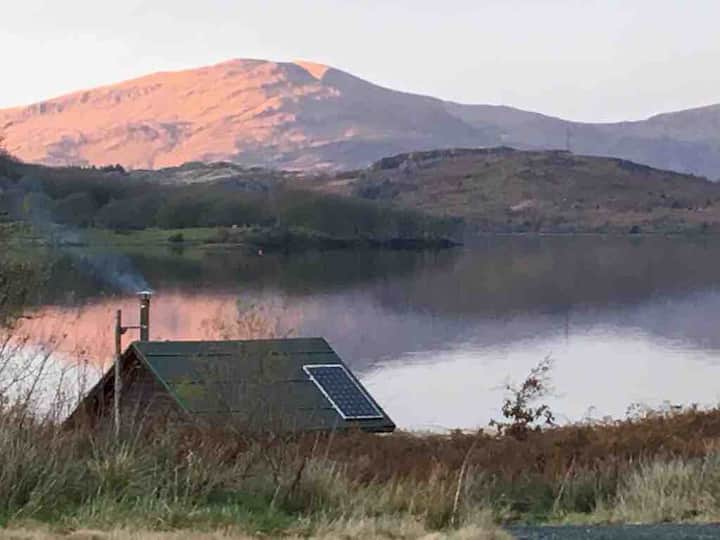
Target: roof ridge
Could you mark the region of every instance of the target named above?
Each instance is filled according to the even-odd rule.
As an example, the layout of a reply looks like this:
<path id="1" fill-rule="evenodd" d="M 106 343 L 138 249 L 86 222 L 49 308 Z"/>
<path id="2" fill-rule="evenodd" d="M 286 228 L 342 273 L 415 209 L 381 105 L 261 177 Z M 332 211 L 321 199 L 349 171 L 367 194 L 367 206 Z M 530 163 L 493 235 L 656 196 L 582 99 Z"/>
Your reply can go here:
<path id="1" fill-rule="evenodd" d="M 260 342 L 302 341 L 303 340 L 319 340 L 328 341 L 323 336 L 312 336 L 310 337 L 299 337 L 277 338 L 265 338 L 243 339 L 235 339 L 225 340 L 221 339 L 213 340 L 189 339 L 157 340 L 140 341 L 140 339 L 131 343 L 133 344 L 139 344 L 150 343 L 155 344 L 178 343 L 237 343 Z"/>

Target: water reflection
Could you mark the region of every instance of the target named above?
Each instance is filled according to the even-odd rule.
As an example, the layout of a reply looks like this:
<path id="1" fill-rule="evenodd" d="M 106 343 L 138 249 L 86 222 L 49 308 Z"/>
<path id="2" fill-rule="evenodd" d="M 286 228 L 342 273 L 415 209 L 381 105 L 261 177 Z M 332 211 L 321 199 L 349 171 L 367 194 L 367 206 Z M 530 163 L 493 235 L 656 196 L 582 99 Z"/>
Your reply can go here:
<path id="1" fill-rule="evenodd" d="M 622 415 L 631 402 L 716 403 L 720 393 L 713 384 L 720 368 L 720 334 L 715 327 L 720 311 L 719 242 L 656 238 L 640 240 L 590 238 L 488 239 L 466 249 L 427 254 L 364 252 L 312 254 L 292 257 L 251 257 L 233 252 L 137 253 L 128 255 L 157 292 L 152 309 L 152 331 L 154 339 L 219 339 L 293 335 L 326 337 L 367 383 L 399 425 L 413 429 L 480 426 L 498 415 L 504 380 L 522 378 L 533 365 L 550 353 L 555 360 L 553 406 L 565 419 L 579 419 L 593 406 L 593 416 Z M 79 275 L 71 260 L 60 258 L 40 306 L 24 329 L 38 338 L 58 331 L 67 334 L 64 351 L 102 364 L 111 349 L 112 314 L 120 306 L 129 322 L 137 315 L 136 299 L 117 295 L 103 286 L 101 276 Z"/>
<path id="2" fill-rule="evenodd" d="M 504 394 L 503 385 L 509 381 L 517 381 L 548 354 L 554 361 L 552 380 L 554 391 L 546 401 L 558 415 L 560 421 L 622 417 L 633 403 L 656 407 L 668 402 L 672 404 L 720 404 L 720 389 L 716 382 L 720 373 L 719 355 L 696 349 L 688 349 L 677 343 L 653 339 L 640 333 L 626 332 L 613 327 L 579 332 L 568 339 L 559 336 L 492 347 L 479 347 L 472 344 L 463 344 L 451 350 L 407 354 L 379 366 L 365 376 L 365 383 L 393 415 L 397 423 L 417 429 L 446 429 L 458 426 L 466 427 L 483 426 L 492 418 L 501 419 L 500 407 Z"/>

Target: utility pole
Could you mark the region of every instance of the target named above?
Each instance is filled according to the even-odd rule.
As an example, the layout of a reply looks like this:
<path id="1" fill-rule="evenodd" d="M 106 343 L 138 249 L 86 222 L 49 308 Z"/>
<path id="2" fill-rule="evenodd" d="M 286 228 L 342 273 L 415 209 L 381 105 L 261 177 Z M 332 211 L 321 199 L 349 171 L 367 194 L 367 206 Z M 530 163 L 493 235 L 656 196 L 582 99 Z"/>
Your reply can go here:
<path id="1" fill-rule="evenodd" d="M 122 310 L 117 310 L 116 314 L 115 337 L 114 375 L 114 426 L 116 441 L 120 437 L 120 408 L 121 378 L 120 367 L 122 351 L 122 334 L 126 331 L 122 326 Z"/>

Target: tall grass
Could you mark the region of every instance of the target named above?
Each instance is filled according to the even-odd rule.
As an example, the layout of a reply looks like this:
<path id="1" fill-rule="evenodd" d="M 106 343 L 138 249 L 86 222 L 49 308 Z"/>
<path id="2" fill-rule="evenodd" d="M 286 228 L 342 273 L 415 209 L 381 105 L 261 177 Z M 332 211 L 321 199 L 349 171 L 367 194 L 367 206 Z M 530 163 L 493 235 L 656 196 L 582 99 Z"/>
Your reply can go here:
<path id="1" fill-rule="evenodd" d="M 239 531 L 296 534 L 330 534 L 331 530 L 357 531 L 382 537 L 392 529 L 394 537 L 420 537 L 430 531 L 485 530 L 491 538 L 495 527 L 480 501 L 465 500 L 456 527 L 450 527 L 457 476 L 440 465 L 426 478 L 365 479 L 353 473 L 351 465 L 329 457 L 332 440 L 315 437 L 313 447 L 308 449 L 309 438 L 247 437 L 229 430 L 215 431 L 208 428 L 155 426 L 117 442 L 105 432 L 67 431 L 55 424 L 33 420 L 11 408 L 0 413 L 0 452 L 3 464 L 0 474 L 0 525 L 17 527 L 31 521 L 72 528 L 143 528 L 165 530 L 193 528 L 207 530 L 231 527 Z M 407 532 L 399 536 L 397 528 Z"/>
<path id="2" fill-rule="evenodd" d="M 609 521 L 632 521 L 655 522 L 688 520 L 717 521 L 720 517 L 720 453 L 714 450 L 706 456 L 690 460 L 677 459 L 661 462 L 648 462 L 642 464 L 622 482 L 614 506 L 608 509 L 600 508 L 598 513 L 607 512 Z"/>
<path id="3" fill-rule="evenodd" d="M 718 411 L 688 411 L 602 425 L 574 426 L 530 433 L 524 440 L 483 435 L 419 435 L 403 433 L 379 437 L 363 433 L 326 435 L 247 435 L 225 428 L 155 425 L 129 435 L 117 442 L 105 432 L 68 431 L 51 421 L 35 419 L 10 406 L 0 412 L 0 525 L 19 527 L 28 522 L 68 528 L 134 529 L 139 527 L 162 531 L 193 529 L 209 531 L 230 528 L 236 532 L 331 536 L 330 531 L 363 531 L 367 535 L 405 537 L 419 537 L 435 530 L 444 534 L 481 530 L 498 535 L 494 522 L 528 521 L 648 522 L 717 519 L 720 515 L 720 453 L 706 441 L 718 438 Z M 671 445 L 654 438 L 662 430 L 674 438 Z"/>

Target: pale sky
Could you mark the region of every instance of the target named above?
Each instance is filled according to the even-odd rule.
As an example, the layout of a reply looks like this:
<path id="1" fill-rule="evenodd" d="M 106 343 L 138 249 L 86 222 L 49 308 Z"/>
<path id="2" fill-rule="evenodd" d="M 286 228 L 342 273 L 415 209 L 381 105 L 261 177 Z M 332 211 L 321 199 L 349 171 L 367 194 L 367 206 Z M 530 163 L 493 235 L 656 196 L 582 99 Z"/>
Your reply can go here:
<path id="1" fill-rule="evenodd" d="M 720 0 L 111 0 L 3 0 L 0 10 L 0 108 L 27 104 L 69 92 L 120 81 L 156 71 L 196 67 L 235 58 L 258 58 L 276 60 L 304 59 L 328 64 L 384 86 L 469 103 L 504 104 L 586 122 L 645 118 L 652 114 L 720 102 Z"/>

